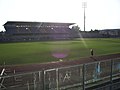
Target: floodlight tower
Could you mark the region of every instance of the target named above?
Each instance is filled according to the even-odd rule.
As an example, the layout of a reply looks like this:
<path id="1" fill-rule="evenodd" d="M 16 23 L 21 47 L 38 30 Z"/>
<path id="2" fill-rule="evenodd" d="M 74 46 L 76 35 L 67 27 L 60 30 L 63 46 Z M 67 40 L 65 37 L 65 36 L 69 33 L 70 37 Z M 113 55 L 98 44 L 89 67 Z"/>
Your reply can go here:
<path id="1" fill-rule="evenodd" d="M 85 30 L 85 21 L 86 17 L 85 12 L 85 8 L 87 8 L 87 2 L 82 2 L 82 6 L 84 9 L 84 32 Z"/>

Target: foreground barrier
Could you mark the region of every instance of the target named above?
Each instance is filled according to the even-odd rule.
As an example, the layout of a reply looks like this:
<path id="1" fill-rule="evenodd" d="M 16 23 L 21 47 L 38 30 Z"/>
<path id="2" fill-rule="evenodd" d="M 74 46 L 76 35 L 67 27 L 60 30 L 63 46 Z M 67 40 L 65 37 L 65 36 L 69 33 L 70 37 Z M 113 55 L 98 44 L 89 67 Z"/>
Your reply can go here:
<path id="1" fill-rule="evenodd" d="M 83 64 L 71 66 L 56 68 L 40 71 L 30 72 L 26 73 L 22 73 L 10 75 L 5 74 L 4 76 L 2 72 L 2 74 L 0 77 L 0 90 L 118 90 L 116 89 L 120 88 L 120 58 L 115 58 L 117 59 L 110 59 L 103 61 L 98 61 L 90 63 Z"/>

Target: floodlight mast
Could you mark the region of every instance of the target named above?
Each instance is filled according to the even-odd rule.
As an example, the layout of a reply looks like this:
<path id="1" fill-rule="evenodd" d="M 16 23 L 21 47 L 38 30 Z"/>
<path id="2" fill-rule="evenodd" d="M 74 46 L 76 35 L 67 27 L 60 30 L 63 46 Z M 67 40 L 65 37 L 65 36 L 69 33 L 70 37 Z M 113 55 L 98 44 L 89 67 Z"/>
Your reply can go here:
<path id="1" fill-rule="evenodd" d="M 85 8 L 87 8 L 87 2 L 83 2 L 82 5 L 82 6 L 84 9 L 84 32 L 85 30 L 85 21 L 86 17 L 85 12 Z"/>

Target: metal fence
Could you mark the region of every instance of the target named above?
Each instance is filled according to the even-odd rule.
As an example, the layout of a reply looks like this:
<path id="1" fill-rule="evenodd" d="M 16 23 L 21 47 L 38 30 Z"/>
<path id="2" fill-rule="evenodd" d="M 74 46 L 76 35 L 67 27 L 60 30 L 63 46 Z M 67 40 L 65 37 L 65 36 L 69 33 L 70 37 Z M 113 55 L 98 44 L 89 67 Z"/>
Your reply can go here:
<path id="1" fill-rule="evenodd" d="M 120 88 L 120 58 L 117 58 L 113 60 L 99 61 L 95 61 L 97 62 L 83 64 L 71 66 L 58 68 L 50 69 L 42 71 L 31 72 L 27 73 L 16 74 L 10 75 L 1 75 L 0 78 L 0 90 L 86 90 L 90 88 L 92 88 L 92 90 L 102 90 L 100 89 L 107 90 L 114 90 Z M 97 86 L 102 85 L 99 87 Z M 104 85 L 101 84 L 105 83 L 104 84 Z"/>

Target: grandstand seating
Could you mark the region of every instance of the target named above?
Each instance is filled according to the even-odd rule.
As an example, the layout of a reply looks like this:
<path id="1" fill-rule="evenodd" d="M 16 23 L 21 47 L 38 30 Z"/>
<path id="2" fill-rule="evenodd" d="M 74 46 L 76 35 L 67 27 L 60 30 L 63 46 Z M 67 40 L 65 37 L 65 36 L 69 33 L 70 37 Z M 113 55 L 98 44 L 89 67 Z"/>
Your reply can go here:
<path id="1" fill-rule="evenodd" d="M 65 40 L 77 38 L 101 38 L 116 37 L 120 37 L 120 34 L 119 29 L 116 29 L 115 32 L 113 28 L 113 30 L 102 30 L 97 32 L 91 31 L 93 32 L 89 31 L 88 32 L 86 31 L 80 31 L 76 29 L 72 28 L 69 28 L 71 24 L 73 27 L 75 23 L 62 23 L 46 22 L 25 22 L 13 21 L 9 21 L 4 24 L 4 26 L 5 30 L 4 35 L 0 35 L 0 41 L 6 41 L 4 42 L 9 41 L 36 41 L 53 40 Z"/>
<path id="2" fill-rule="evenodd" d="M 6 35 L 10 37 L 6 37 L 7 39 L 5 40 L 14 41 L 27 41 L 42 40 L 61 40 L 72 39 L 78 37 L 79 37 L 78 32 L 77 30 L 73 30 L 69 28 L 69 26 L 75 24 L 73 23 L 59 23 L 43 22 L 19 22 L 9 21 L 4 24 L 4 28 L 6 29 Z"/>

